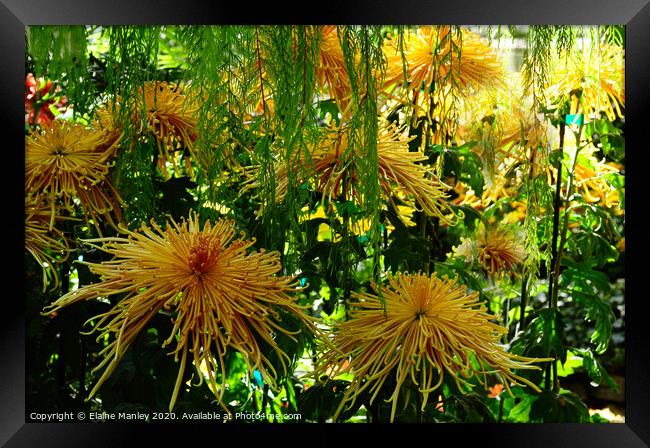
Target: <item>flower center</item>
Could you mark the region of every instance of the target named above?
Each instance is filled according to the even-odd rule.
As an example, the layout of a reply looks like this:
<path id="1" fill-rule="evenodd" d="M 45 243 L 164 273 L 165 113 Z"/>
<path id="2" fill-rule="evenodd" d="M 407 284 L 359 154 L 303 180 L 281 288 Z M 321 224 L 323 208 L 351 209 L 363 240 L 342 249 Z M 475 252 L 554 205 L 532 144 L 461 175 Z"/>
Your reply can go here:
<path id="1" fill-rule="evenodd" d="M 418 320 L 422 317 L 426 315 L 430 308 L 431 303 L 428 292 L 425 288 L 421 288 L 415 293 L 413 299 L 415 319 Z"/>
<path id="2" fill-rule="evenodd" d="M 57 146 L 59 147 L 56 147 L 52 150 L 51 155 L 58 157 L 62 157 L 66 154 L 65 149 L 65 148 L 61 146 Z"/>
<path id="3" fill-rule="evenodd" d="M 200 235 L 196 244 L 191 248 L 188 263 L 191 269 L 196 273 L 203 273 L 210 269 L 216 262 L 218 258 L 219 248 L 219 240 L 208 240 L 205 236 Z"/>

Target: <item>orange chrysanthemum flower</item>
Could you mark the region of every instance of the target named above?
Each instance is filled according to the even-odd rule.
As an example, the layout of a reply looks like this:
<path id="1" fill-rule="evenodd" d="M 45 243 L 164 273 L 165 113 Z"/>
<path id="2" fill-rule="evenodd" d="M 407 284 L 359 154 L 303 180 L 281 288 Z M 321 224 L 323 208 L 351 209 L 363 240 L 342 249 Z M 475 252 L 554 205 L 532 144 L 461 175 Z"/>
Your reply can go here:
<path id="1" fill-rule="evenodd" d="M 194 100 L 186 91 L 185 87 L 181 84 L 177 85 L 165 82 L 149 81 L 137 89 L 135 94 L 129 101 L 133 102 L 130 106 L 133 111 L 133 116 L 123 118 L 132 122 L 142 124 L 142 128 L 135 130 L 139 133 L 150 132 L 156 140 L 158 151 L 158 165 L 162 173 L 168 175 L 167 162 L 171 163 L 175 171 L 179 171 L 179 161 L 185 159 L 186 169 L 192 174 L 192 169 L 189 157 L 197 137 L 195 114 L 197 110 Z M 101 128 L 119 129 L 118 122 L 115 118 L 120 116 L 123 100 L 119 97 L 115 102 L 101 108 L 97 114 L 97 122 Z M 187 154 L 183 152 L 176 153 L 181 150 L 187 150 Z"/>
<path id="2" fill-rule="evenodd" d="M 407 84 L 408 90 L 418 92 L 423 89 L 428 92 L 434 82 L 438 86 L 449 85 L 442 80 L 448 79 L 451 71 L 461 89 L 476 88 L 496 84 L 502 79 L 504 71 L 502 63 L 487 41 L 468 29 L 461 29 L 460 37 L 453 33 L 450 26 L 426 26 L 404 33 L 404 60 L 396 39 L 391 39 L 386 42 L 387 67 L 383 90 L 390 92 L 397 86 Z M 406 78 L 403 77 L 406 68 Z"/>
<path id="3" fill-rule="evenodd" d="M 340 44 L 336 26 L 332 25 L 322 26 L 318 63 L 315 67 L 315 77 L 320 87 L 329 92 L 330 97 L 336 101 L 341 111 L 345 111 L 349 102 L 351 94 L 351 85 L 345 62 L 344 54 Z"/>
<path id="4" fill-rule="evenodd" d="M 63 234 L 59 229 L 51 227 L 51 221 L 61 219 L 52 209 L 50 205 L 42 203 L 34 195 L 26 194 L 25 203 L 25 250 L 32 255 L 43 271 L 43 292 L 51 279 L 55 289 L 59 282 L 57 272 L 53 265 L 58 262 L 63 262 L 68 258 L 69 252 L 68 242 Z"/>
<path id="5" fill-rule="evenodd" d="M 557 102 L 568 102 L 570 106 L 570 114 L 583 113 L 590 118 L 601 111 L 606 113 L 608 119 L 612 121 L 619 117 L 624 117 L 620 107 L 625 105 L 624 74 L 624 50 L 617 46 L 602 45 L 596 49 L 586 48 L 581 50 L 577 48 L 568 55 L 562 55 L 555 64 L 555 68 L 546 91 L 546 97 Z"/>
<path id="6" fill-rule="evenodd" d="M 487 390 L 486 375 L 494 373 L 509 391 L 511 383 L 527 385 L 538 391 L 537 385 L 513 373 L 512 369 L 540 369 L 530 363 L 548 360 L 522 357 L 507 352 L 500 342 L 501 336 L 508 330 L 492 322 L 494 318 L 478 300 L 478 292 L 468 293 L 465 287 L 446 277 L 438 278 L 435 273 L 430 276 L 423 274 L 389 276 L 387 286 L 382 286 L 381 300 L 375 293 L 352 293 L 357 300 L 348 320 L 337 324 L 338 331 L 333 340 L 334 349 L 327 351 L 317 364 L 316 373 L 320 375 L 330 370 L 332 378 L 340 373 L 345 361 L 349 361 L 349 369 L 355 376 L 347 389 L 334 417 L 338 418 L 346 404 L 352 406 L 357 398 L 368 388 L 371 395 L 370 403 L 374 401 L 388 378 L 394 376 L 396 385 L 388 401 L 392 402 L 391 422 L 394 420 L 402 387 L 410 382 L 423 395 L 422 410 L 426 407 L 429 394 L 440 387 L 446 375 L 452 376 L 461 390 L 464 385 L 471 387 L 467 379 L 478 376 Z"/>
<path id="7" fill-rule="evenodd" d="M 274 335 L 280 332 L 292 338 L 296 333 L 281 327 L 281 313 L 292 315 L 312 331 L 318 331 L 310 318 L 291 296 L 298 291 L 297 282 L 291 277 L 275 276 L 282 269 L 277 252 L 248 252 L 255 240 L 234 239 L 236 233 L 233 221 L 220 221 L 211 226 L 209 220 L 201 229 L 198 216 L 194 215 L 178 224 L 172 219 L 164 231 L 152 220 L 151 227 L 143 224 L 139 232 L 128 232 L 128 238 L 117 237 L 88 240 L 103 246 L 94 246 L 114 256 L 110 262 L 86 263 L 92 272 L 101 276 L 101 282 L 85 286 L 62 297 L 46 308 L 50 312 L 83 300 L 119 295 L 123 297 L 111 310 L 91 319 L 98 320 L 93 330 L 100 333 L 99 339 L 110 334 L 112 341 L 100 354 L 105 358 L 93 371 L 106 368 L 91 393 L 90 398 L 111 374 L 133 341 L 153 316 L 161 310 L 174 310 L 173 331 L 162 346 L 177 343 L 173 353 L 176 361 L 180 360 L 178 378 L 170 400 L 170 411 L 174 406 L 183 380 L 188 354 L 202 383 L 205 370 L 211 388 L 222 407 L 228 410 L 223 400 L 227 376 L 224 356 L 230 348 L 241 353 L 251 375 L 257 369 L 266 382 L 275 388 L 276 372 L 270 360 L 260 347 L 261 342 L 275 352 L 285 369 L 288 358 L 275 341 Z"/>
<path id="8" fill-rule="evenodd" d="M 165 82 L 147 82 L 142 89 L 144 100 L 145 121 L 156 138 L 159 149 L 159 156 L 166 161 L 166 156 L 182 147 L 190 150 L 197 137 L 195 129 L 196 123 L 194 116 L 196 108 L 189 99 L 182 85 L 176 85 Z M 140 112 L 140 108 L 136 108 L 136 112 Z M 166 151 L 161 148 L 165 147 Z"/>
<path id="9" fill-rule="evenodd" d="M 458 247 L 454 248 L 454 253 L 459 256 L 466 259 L 470 263 L 477 262 L 479 266 L 485 270 L 489 275 L 501 275 L 507 273 L 514 272 L 518 266 L 525 260 L 525 250 L 522 238 L 518 236 L 516 231 L 509 227 L 501 226 L 480 226 L 477 230 L 476 238 L 474 240 L 467 238 L 461 238 L 461 243 Z"/>
<path id="10" fill-rule="evenodd" d="M 66 208 L 73 209 L 75 205 L 74 201 L 78 199 L 87 218 L 91 217 L 100 235 L 99 221 L 104 220 L 114 228 L 118 228 L 116 223 L 122 220 L 120 205 L 122 200 L 110 181 L 109 171 L 121 137 L 116 138 L 112 131 L 88 129 L 78 124 L 56 119 L 48 128 L 32 133 L 26 137 L 25 147 L 26 155 L 26 189 L 40 196 L 47 196 L 51 205 L 52 227 L 55 214 L 56 200 L 60 199 Z"/>
<path id="11" fill-rule="evenodd" d="M 394 125 L 383 122 L 379 126 L 377 152 L 380 185 L 385 197 L 390 201 L 397 192 L 415 200 L 425 214 L 440 218 L 441 222 L 449 224 L 453 223 L 457 217 L 446 201 L 448 186 L 442 183 L 426 165 L 417 163 L 428 159 L 422 152 L 409 151 L 408 143 L 411 139 L 401 130 Z M 317 189 L 323 193 L 323 199 L 331 200 L 340 197 L 345 190 L 362 204 L 363 200 L 357 184 L 361 175 L 358 158 L 363 156 L 348 148 L 349 129 L 343 127 L 328 129 L 325 135 L 310 151 L 309 161 L 303 153 L 299 154 L 301 165 L 307 167 L 306 173 L 312 176 Z M 276 201 L 281 202 L 286 195 L 289 179 L 289 173 L 285 162 L 279 162 L 275 171 Z M 257 169 L 255 166 L 245 190 L 261 186 Z"/>
<path id="12" fill-rule="evenodd" d="M 114 143 L 119 144 L 124 134 L 124 131 L 115 116 L 119 113 L 119 103 L 117 104 L 110 102 L 96 109 L 94 118 L 90 125 L 94 129 L 100 130 L 106 133 L 106 141 L 112 145 Z"/>
<path id="13" fill-rule="evenodd" d="M 163 174 L 168 175 L 167 162 L 171 163 L 176 173 L 179 169 L 179 160 L 185 160 L 185 167 L 189 174 L 193 174 L 190 158 L 197 135 L 195 128 L 196 124 L 195 112 L 197 108 L 184 90 L 184 86 L 171 84 L 166 82 L 148 82 L 139 90 L 138 101 L 143 98 L 144 104 L 135 103 L 136 121 L 141 119 L 142 111 L 144 111 L 144 121 L 149 131 L 154 135 L 158 148 L 158 166 Z M 180 154 L 176 153 L 183 150 Z"/>

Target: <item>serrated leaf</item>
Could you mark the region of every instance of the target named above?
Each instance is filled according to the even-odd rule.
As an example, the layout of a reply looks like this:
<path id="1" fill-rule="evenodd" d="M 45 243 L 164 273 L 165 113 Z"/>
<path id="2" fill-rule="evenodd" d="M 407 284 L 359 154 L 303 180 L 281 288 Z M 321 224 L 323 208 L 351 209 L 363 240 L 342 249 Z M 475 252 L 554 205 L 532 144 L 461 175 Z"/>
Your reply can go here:
<path id="1" fill-rule="evenodd" d="M 552 357 L 557 359 L 564 363 L 566 362 L 567 350 L 565 344 L 564 327 L 561 314 L 558 310 L 550 308 L 545 308 L 537 312 L 534 318 L 527 327 L 526 330 L 513 341 L 512 346 L 513 351 L 517 353 L 521 353 L 525 356 L 538 357 Z"/>
<path id="2" fill-rule="evenodd" d="M 577 305 L 583 307 L 586 311 L 586 319 L 594 323 L 594 329 L 590 339 L 596 345 L 595 349 L 596 353 L 603 353 L 609 345 L 612 333 L 612 326 L 615 316 L 610 304 L 601 298 L 602 294 L 607 293 L 611 289 L 608 278 L 604 273 L 584 267 L 580 269 L 576 267 L 569 267 L 561 275 L 560 286 L 570 293 L 572 298 Z"/>

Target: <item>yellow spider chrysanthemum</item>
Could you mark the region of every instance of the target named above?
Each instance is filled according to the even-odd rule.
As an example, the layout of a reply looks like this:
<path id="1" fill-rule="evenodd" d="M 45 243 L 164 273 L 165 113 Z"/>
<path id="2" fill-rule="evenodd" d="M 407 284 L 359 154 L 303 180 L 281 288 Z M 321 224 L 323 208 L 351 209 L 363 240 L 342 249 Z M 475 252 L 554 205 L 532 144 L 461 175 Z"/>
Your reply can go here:
<path id="1" fill-rule="evenodd" d="M 575 172 L 575 183 L 576 191 L 582 194 L 584 198 L 588 202 L 593 203 L 597 202 L 609 208 L 620 208 L 620 203 L 619 194 L 615 188 L 609 185 L 603 177 L 609 174 L 616 173 L 620 171 L 616 166 L 599 161 L 592 157 L 591 164 L 577 164 Z"/>
<path id="2" fill-rule="evenodd" d="M 34 196 L 26 193 L 25 204 L 25 250 L 33 256 L 43 271 L 43 292 L 47 287 L 49 280 L 53 280 L 53 287 L 57 288 L 59 281 L 57 272 L 53 265 L 57 262 L 62 262 L 66 260 L 69 254 L 69 248 L 67 240 L 60 230 L 50 226 L 53 211 L 50 205 L 42 203 Z M 55 208 L 54 219 L 61 219 L 57 214 Z"/>
<path id="3" fill-rule="evenodd" d="M 398 107 L 405 104 L 414 108 L 413 114 L 420 119 L 426 119 L 432 132 L 430 144 L 449 144 L 457 138 L 458 113 L 461 99 L 467 98 L 486 87 L 492 87 L 503 84 L 504 70 L 503 63 L 487 41 L 483 40 L 480 36 L 465 28 L 460 29 L 447 26 L 427 26 L 405 32 L 403 39 L 403 54 L 400 50 L 400 42 L 398 38 L 388 39 L 384 46 L 387 62 L 386 74 L 381 90 L 385 94 L 387 102 L 385 106 L 390 108 L 391 100 L 397 100 Z"/>
<path id="4" fill-rule="evenodd" d="M 606 176 L 620 173 L 621 167 L 613 163 L 608 163 L 603 160 L 599 160 L 594 156 L 595 148 L 586 148 L 579 156 L 575 167 L 574 178 L 574 182 L 575 192 L 581 194 L 584 200 L 589 203 L 599 203 L 605 207 L 614 209 L 622 213 L 619 194 L 616 188 L 607 182 Z M 555 182 L 557 170 L 552 166 L 547 167 L 547 176 L 550 182 Z"/>
<path id="5" fill-rule="evenodd" d="M 101 276 L 101 282 L 85 286 L 63 296 L 46 309 L 50 312 L 83 300 L 119 295 L 123 297 L 111 310 L 91 319 L 98 320 L 93 331 L 101 333 L 99 337 L 112 336 L 110 344 L 100 353 L 105 358 L 94 370 L 105 369 L 91 393 L 90 398 L 111 374 L 132 342 L 155 314 L 164 309 L 174 311 L 173 330 L 163 346 L 176 343 L 173 354 L 180 363 L 177 381 L 170 400 L 170 411 L 174 406 L 183 380 L 188 354 L 202 383 L 201 365 L 206 370 L 210 387 L 221 405 L 227 410 L 223 400 L 227 376 L 224 356 L 231 349 L 241 353 L 251 375 L 257 369 L 266 382 L 274 387 L 277 373 L 268 357 L 260 348 L 260 344 L 267 345 L 276 354 L 285 368 L 288 357 L 275 342 L 274 335 L 280 332 L 293 338 L 296 333 L 282 327 L 281 312 L 293 315 L 312 331 L 317 331 L 311 319 L 290 295 L 298 291 L 297 282 L 291 277 L 275 276 L 282 269 L 278 252 L 249 252 L 255 240 L 234 239 L 236 233 L 233 221 L 220 221 L 211 226 L 209 220 L 201 229 L 198 216 L 194 215 L 178 224 L 171 219 L 164 230 L 152 221 L 150 227 L 143 224 L 139 232 L 128 232 L 128 238 L 118 237 L 88 240 L 102 245 L 96 247 L 114 256 L 110 262 L 86 263 L 92 272 Z"/>
<path id="6" fill-rule="evenodd" d="M 418 92 L 423 89 L 428 92 L 434 82 L 440 87 L 449 83 L 444 81 L 451 72 L 462 89 L 477 88 L 496 84 L 503 78 L 504 68 L 496 53 L 487 42 L 475 33 L 467 29 L 461 29 L 460 38 L 447 26 L 426 26 L 404 33 L 404 60 L 397 39 L 389 39 L 384 46 L 387 57 L 387 67 L 383 90 L 389 92 L 399 85 L 407 84 L 410 91 Z M 457 47 L 459 51 L 450 51 L 450 45 Z M 404 76 L 404 61 L 406 65 L 406 80 Z"/>
<path id="7" fill-rule="evenodd" d="M 321 89 L 326 90 L 329 94 L 337 103 L 341 111 L 345 111 L 349 102 L 351 93 L 351 85 L 345 62 L 344 54 L 340 44 L 336 26 L 329 25 L 322 27 L 318 63 L 315 68 L 315 77 Z"/>
<path id="8" fill-rule="evenodd" d="M 492 175 L 496 171 L 507 171 L 509 167 L 517 163 L 531 163 L 534 175 L 540 168 L 538 158 L 548 151 L 542 150 L 549 147 L 553 130 L 549 124 L 535 115 L 532 107 L 519 92 L 504 88 L 498 89 L 483 89 L 474 96 L 465 99 L 458 129 L 461 142 L 475 142 L 472 149 L 482 160 L 488 174 Z M 517 75 L 508 78 L 508 85 L 520 84 Z"/>
<path id="9" fill-rule="evenodd" d="M 136 105 L 135 110 L 139 117 L 144 110 L 144 120 L 155 137 L 159 152 L 159 165 L 163 173 L 167 173 L 166 162 L 170 161 L 177 171 L 177 157 L 175 153 L 179 148 L 184 148 L 191 152 L 193 144 L 197 137 L 195 128 L 196 124 L 195 114 L 196 110 L 189 96 L 185 93 L 183 85 L 176 85 L 165 82 L 147 82 L 140 91 L 143 98 L 144 104 L 140 104 L 140 96 L 136 97 L 138 101 Z"/>
<path id="10" fill-rule="evenodd" d="M 170 163 L 177 173 L 179 169 L 179 161 L 185 160 L 185 168 L 191 176 L 193 172 L 190 159 L 197 136 L 196 126 L 197 122 L 196 116 L 198 108 L 196 104 L 196 100 L 187 90 L 184 85 L 165 82 L 149 81 L 137 89 L 130 101 L 129 107 L 133 112 L 132 116 L 121 118 L 143 125 L 135 131 L 139 133 L 150 132 L 156 141 L 158 152 L 158 166 L 164 175 L 169 175 L 167 163 Z M 114 102 L 100 108 L 97 114 L 98 127 L 111 129 L 120 129 L 116 117 L 120 116 L 123 99 L 119 98 Z"/>
<path id="11" fill-rule="evenodd" d="M 119 113 L 118 105 L 114 106 L 113 102 L 109 102 L 96 109 L 94 118 L 91 123 L 91 127 L 94 129 L 103 131 L 106 135 L 107 144 L 113 145 L 113 142 L 118 146 L 124 134 L 122 127 L 115 118 L 115 115 Z"/>
<path id="12" fill-rule="evenodd" d="M 56 200 L 60 199 L 68 210 L 74 208 L 74 200 L 78 199 L 86 216 L 91 218 L 100 233 L 98 222 L 103 219 L 117 230 L 117 223 L 122 219 L 120 207 L 122 200 L 110 181 L 109 171 L 120 140 L 109 131 L 88 129 L 78 124 L 61 120 L 54 120 L 50 127 L 32 133 L 26 137 L 25 145 L 26 157 L 26 183 L 28 191 L 47 197 L 52 207 L 50 228 L 52 228 L 55 214 Z"/>
<path id="13" fill-rule="evenodd" d="M 624 75 L 624 51 L 621 47 L 605 45 L 595 48 L 574 49 L 569 55 L 562 54 L 555 63 L 555 68 L 546 91 L 546 98 L 558 102 L 567 102 L 570 106 L 570 114 L 583 113 L 589 118 L 601 111 L 606 113 L 608 119 L 613 121 L 617 117 L 624 117 L 621 109 L 625 104 Z"/>
<path id="14" fill-rule="evenodd" d="M 388 401 L 392 402 L 391 423 L 395 417 L 402 386 L 410 382 L 423 395 L 422 406 L 424 411 L 429 394 L 440 387 L 446 375 L 452 376 L 461 390 L 474 375 L 481 378 L 487 390 L 486 374 L 496 374 L 509 391 L 509 383 L 524 384 L 538 390 L 533 383 L 513 373 L 512 369 L 540 369 L 530 363 L 547 360 L 521 357 L 507 352 L 500 342 L 501 336 L 508 330 L 492 322 L 494 318 L 478 300 L 478 292 L 468 293 L 465 287 L 446 277 L 438 278 L 435 273 L 430 276 L 421 274 L 388 276 L 387 285 L 381 287 L 382 299 L 373 293 L 352 293 L 357 300 L 348 321 L 339 323 L 333 342 L 335 348 L 325 353 L 316 366 L 317 375 L 329 372 L 332 377 L 340 373 L 345 361 L 349 361 L 348 368 L 355 376 L 345 393 L 335 415 L 336 420 L 347 403 L 350 407 L 365 390 L 369 389 L 372 404 L 389 377 L 394 377 L 396 384 Z"/>
<path id="15" fill-rule="evenodd" d="M 489 275 L 501 275 L 507 273 L 514 272 L 518 266 L 525 260 L 525 250 L 522 239 L 513 228 L 502 226 L 490 226 L 486 227 L 481 225 L 477 230 L 475 239 L 461 238 L 461 244 L 454 248 L 454 253 L 459 256 L 466 259 L 470 263 L 477 262 Z"/>
<path id="16" fill-rule="evenodd" d="M 511 180 L 506 178 L 502 175 L 496 175 L 492 180 L 488 178 L 481 195 L 477 196 L 475 191 L 460 181 L 456 183 L 455 190 L 459 195 L 453 202 L 457 205 L 469 205 L 478 210 L 483 210 L 503 198 L 510 198 L 516 196 L 516 187 Z"/>
<path id="17" fill-rule="evenodd" d="M 409 151 L 408 143 L 411 139 L 402 130 L 382 120 L 379 128 L 377 151 L 380 185 L 384 195 L 389 201 L 393 201 L 392 196 L 399 193 L 414 199 L 426 214 L 440 218 L 441 223 L 454 223 L 456 216 L 446 200 L 448 196 L 445 192 L 449 187 L 441 182 L 427 166 L 417 163 L 428 159 L 422 152 Z M 358 186 L 359 180 L 362 176 L 358 159 L 363 156 L 348 149 L 349 130 L 343 127 L 338 129 L 334 128 L 327 130 L 325 135 L 310 151 L 310 160 L 300 152 L 300 165 L 307 167 L 306 172 L 313 177 L 317 189 L 323 193 L 323 198 L 330 200 L 338 198 L 345 189 L 351 197 L 363 202 Z M 289 180 L 288 170 L 285 162 L 279 162 L 275 171 L 276 201 L 280 202 L 285 197 Z M 252 188 L 260 186 L 259 176 L 253 171 L 252 179 L 245 188 Z"/>

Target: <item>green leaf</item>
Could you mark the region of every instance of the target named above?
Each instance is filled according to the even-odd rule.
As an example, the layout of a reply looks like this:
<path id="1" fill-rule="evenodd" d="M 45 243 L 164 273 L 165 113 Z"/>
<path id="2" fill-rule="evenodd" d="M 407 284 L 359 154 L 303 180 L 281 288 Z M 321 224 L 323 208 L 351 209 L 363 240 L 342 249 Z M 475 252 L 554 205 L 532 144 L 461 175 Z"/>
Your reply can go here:
<path id="1" fill-rule="evenodd" d="M 324 422 L 333 417 L 343 397 L 345 391 L 349 385 L 349 381 L 339 380 L 330 380 L 325 383 L 316 383 L 298 396 L 298 408 L 306 420 L 310 420 L 320 422 Z M 340 421 L 345 421 L 357 412 L 364 400 L 360 397 L 352 408 L 348 410 L 344 409 L 339 418 Z"/>
<path id="2" fill-rule="evenodd" d="M 566 377 L 574 373 L 577 368 L 583 366 L 583 357 L 577 356 L 570 350 L 568 353 L 567 359 L 565 363 L 561 363 L 557 360 L 557 373 L 559 377 Z"/>
<path id="3" fill-rule="evenodd" d="M 408 231 L 402 232 L 396 229 L 391 235 L 393 239 L 387 248 L 383 251 L 386 265 L 390 267 L 391 271 L 394 273 L 398 271 L 416 271 L 424 268 L 425 263 L 429 263 L 429 242 L 424 238 L 411 235 Z"/>
<path id="4" fill-rule="evenodd" d="M 509 421 L 519 423 L 524 423 L 529 422 L 529 415 L 531 408 L 532 403 L 535 401 L 536 397 L 534 396 L 526 396 L 521 399 L 522 400 L 511 409 L 507 419 Z"/>
<path id="5" fill-rule="evenodd" d="M 590 418 L 587 407 L 574 392 L 563 391 L 559 394 L 552 391 L 543 391 L 532 404 L 530 410 L 530 418 L 531 422 L 555 423 L 563 423 L 565 422 L 578 423 L 588 422 Z"/>
<path id="6" fill-rule="evenodd" d="M 466 204 L 459 206 L 451 206 L 455 213 L 459 210 L 463 212 L 464 216 L 464 225 L 471 231 L 475 228 L 477 220 L 481 221 L 485 226 L 489 225 L 487 220 L 483 214 L 478 210 L 468 204 Z"/>
<path id="7" fill-rule="evenodd" d="M 466 394 L 455 398 L 448 408 L 451 408 L 460 422 L 469 423 L 491 423 L 495 422 L 495 418 L 487 405 L 486 400 L 483 396 L 476 394 Z"/>
<path id="8" fill-rule="evenodd" d="M 603 353 L 609 345 L 612 333 L 612 326 L 615 316 L 609 303 L 600 297 L 611 290 L 608 278 L 604 273 L 590 269 L 584 266 L 580 270 L 577 266 L 568 268 L 561 274 L 560 286 L 571 294 L 572 298 L 577 305 L 583 307 L 586 311 L 586 319 L 594 323 L 594 329 L 590 339 L 596 345 L 595 349 L 596 353 Z"/>
<path id="9" fill-rule="evenodd" d="M 593 413 L 595 414 L 591 415 L 590 422 L 593 423 L 609 423 L 609 420 L 605 419 L 607 418 L 604 418 L 597 413 Z"/>
<path id="10" fill-rule="evenodd" d="M 590 378 L 593 386 L 598 386 L 605 382 L 615 393 L 619 389 L 617 384 L 607 372 L 600 361 L 595 357 L 591 350 L 584 350 L 582 353 L 584 357 L 583 362 L 584 367 Z"/>
<path id="11" fill-rule="evenodd" d="M 480 157 L 470 149 L 475 146 L 475 142 L 468 142 L 461 146 L 430 145 L 431 154 L 437 156 L 444 153 L 444 158 L 443 177 L 448 177 L 452 176 L 457 180 L 461 181 L 470 186 L 478 197 L 482 194 L 484 186 L 484 179 L 482 170 L 483 163 Z M 430 157 L 431 164 L 435 161 Z"/>
<path id="12" fill-rule="evenodd" d="M 362 210 L 355 202 L 351 201 L 343 201 L 337 202 L 335 204 L 337 212 L 341 217 L 354 217 L 362 214 Z"/>
<path id="13" fill-rule="evenodd" d="M 516 353 L 521 353 L 525 356 L 536 357 L 552 357 L 560 360 L 563 364 L 566 362 L 567 350 L 565 344 L 564 327 L 561 314 L 557 309 L 548 308 L 537 311 L 534 318 L 527 327 L 526 330 L 515 339 L 512 344 L 512 350 Z"/>
<path id="14" fill-rule="evenodd" d="M 600 119 L 589 122 L 585 127 L 585 131 L 586 135 L 590 136 L 593 141 L 594 145 L 602 150 L 604 155 L 616 161 L 621 161 L 625 155 L 625 140 L 622 134 L 622 130 L 615 126 L 615 124 L 605 119 Z"/>

